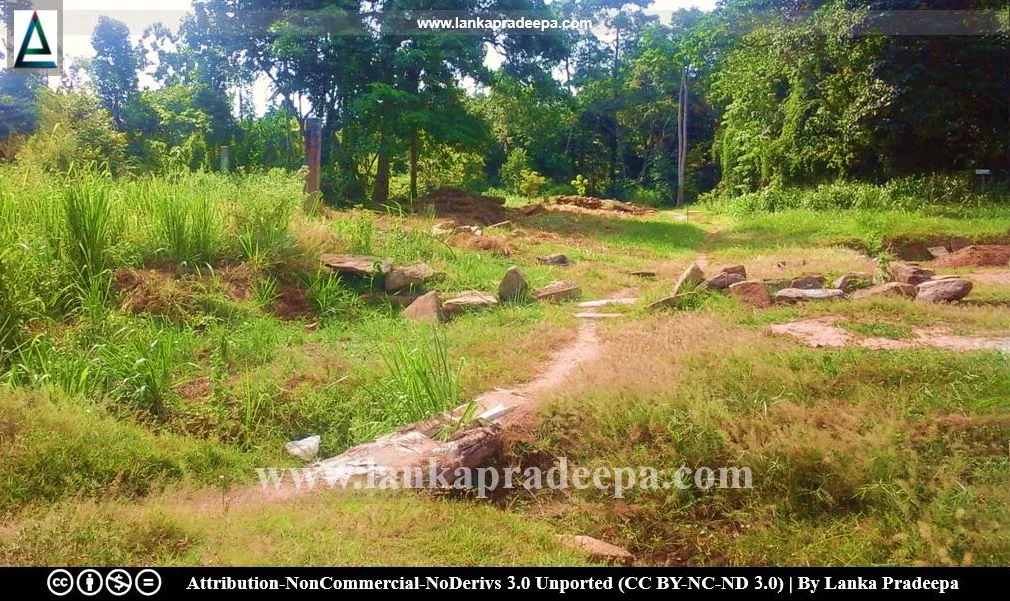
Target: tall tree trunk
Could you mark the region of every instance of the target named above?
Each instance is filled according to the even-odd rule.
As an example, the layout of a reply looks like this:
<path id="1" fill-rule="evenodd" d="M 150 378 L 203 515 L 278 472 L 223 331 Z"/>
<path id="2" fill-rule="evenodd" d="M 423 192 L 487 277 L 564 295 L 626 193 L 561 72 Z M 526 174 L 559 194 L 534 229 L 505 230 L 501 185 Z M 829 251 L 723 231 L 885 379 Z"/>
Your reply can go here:
<path id="1" fill-rule="evenodd" d="M 417 187 L 419 146 L 417 136 L 415 135 L 411 137 L 408 153 L 410 179 L 410 185 L 409 196 L 411 203 L 418 197 Z"/>
<path id="2" fill-rule="evenodd" d="M 373 202 L 377 204 L 384 204 L 388 202 L 389 196 L 390 172 L 390 157 L 388 151 L 384 149 L 380 149 L 379 153 L 373 190 Z"/>

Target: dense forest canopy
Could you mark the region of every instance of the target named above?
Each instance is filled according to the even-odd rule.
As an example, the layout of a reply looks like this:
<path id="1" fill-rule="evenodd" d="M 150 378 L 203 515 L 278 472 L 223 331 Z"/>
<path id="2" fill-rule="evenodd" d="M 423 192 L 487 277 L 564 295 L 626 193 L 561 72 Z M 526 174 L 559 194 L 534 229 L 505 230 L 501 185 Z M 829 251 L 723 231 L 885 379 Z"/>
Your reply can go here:
<path id="1" fill-rule="evenodd" d="M 124 23 L 102 16 L 92 36 L 96 57 L 71 64 L 56 91 L 36 77 L 0 73 L 0 160 L 32 160 L 54 170 L 91 162 L 118 174 L 177 169 L 220 169 L 220 147 L 229 146 L 231 168 L 300 167 L 307 118 L 321 122 L 324 194 L 333 203 L 413 198 L 436 186 L 499 187 L 527 195 L 561 192 L 604 195 L 655 203 L 672 203 L 678 183 L 680 98 L 686 98 L 685 186 L 688 200 L 710 190 L 731 196 L 771 187 L 806 186 L 842 179 L 881 181 L 909 175 L 987 168 L 1005 176 L 1010 160 L 1010 67 L 1007 5 L 1004 0 L 721 0 L 714 11 L 678 10 L 668 22 L 646 13 L 647 0 L 379 0 L 197 0 L 178 32 L 154 25 L 136 43 Z M 434 10 L 496 16 L 516 11 L 594 20 L 593 31 L 559 30 L 534 34 L 506 30 L 410 32 L 403 17 Z M 931 9 L 928 32 L 901 29 L 901 11 Z M 265 114 L 257 115 L 250 94 L 254 82 L 268 80 L 272 95 Z M 488 68 L 489 47 L 504 59 L 497 69 Z M 141 87 L 141 75 L 157 84 Z"/>

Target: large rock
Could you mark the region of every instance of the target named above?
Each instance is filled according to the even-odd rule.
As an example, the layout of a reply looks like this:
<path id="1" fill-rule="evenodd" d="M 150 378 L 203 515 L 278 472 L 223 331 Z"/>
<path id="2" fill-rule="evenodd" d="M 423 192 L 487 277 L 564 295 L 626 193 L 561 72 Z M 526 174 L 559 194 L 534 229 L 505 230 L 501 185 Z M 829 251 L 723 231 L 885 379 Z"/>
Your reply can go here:
<path id="1" fill-rule="evenodd" d="M 343 255 L 327 253 L 321 256 L 323 265 L 340 274 L 358 277 L 367 277 L 376 273 L 387 274 L 393 267 L 393 259 L 383 259 L 378 257 L 362 255 Z"/>
<path id="2" fill-rule="evenodd" d="M 839 289 L 815 289 L 785 288 L 775 293 L 774 298 L 775 302 L 790 303 L 794 303 L 799 301 L 839 299 L 844 297 L 844 292 Z"/>
<path id="3" fill-rule="evenodd" d="M 824 283 L 826 278 L 822 275 L 816 274 L 808 274 L 792 280 L 788 288 L 810 290 L 823 288 Z"/>
<path id="4" fill-rule="evenodd" d="M 425 263 L 418 263 L 408 266 L 396 266 L 391 268 L 384 278 L 384 289 L 388 292 L 419 288 L 437 275 L 437 272 Z"/>
<path id="5" fill-rule="evenodd" d="M 932 280 L 919 284 L 916 299 L 921 301 L 930 302 L 955 302 L 960 300 L 969 294 L 972 289 L 972 281 L 965 279 L 954 279 Z"/>
<path id="6" fill-rule="evenodd" d="M 545 265 L 564 266 L 570 265 L 572 262 L 565 254 L 554 254 L 543 257 L 537 259 L 538 263 Z"/>
<path id="7" fill-rule="evenodd" d="M 757 280 L 748 280 L 730 285 L 728 288 L 729 293 L 745 304 L 758 308 L 762 308 L 770 306 L 771 302 L 767 287 L 763 281 Z"/>
<path id="8" fill-rule="evenodd" d="M 498 299 L 493 295 L 485 292 L 477 291 L 466 291 L 454 297 L 443 302 L 442 306 L 445 314 L 449 316 L 456 315 L 465 311 L 485 308 L 498 305 Z"/>
<path id="9" fill-rule="evenodd" d="M 578 285 L 570 281 L 561 280 L 552 282 L 546 286 L 538 289 L 534 291 L 534 297 L 539 301 L 547 301 L 558 302 L 578 299 L 581 295 L 581 290 Z"/>
<path id="10" fill-rule="evenodd" d="M 833 282 L 832 288 L 840 289 L 848 293 L 859 289 L 866 288 L 872 285 L 873 275 L 865 272 L 851 272 L 840 277 Z"/>
<path id="11" fill-rule="evenodd" d="M 915 298 L 918 291 L 917 287 L 913 285 L 900 282 L 890 282 L 878 285 L 854 293 L 853 298 L 860 299 L 874 297 L 894 297 Z"/>
<path id="12" fill-rule="evenodd" d="M 890 264 L 890 270 L 893 281 L 909 284 L 916 285 L 929 280 L 935 273 L 934 271 L 917 266 L 899 262 L 895 262 Z"/>
<path id="13" fill-rule="evenodd" d="M 507 302 L 519 300 L 525 298 L 529 292 L 529 285 L 522 271 L 517 266 L 513 266 L 508 269 L 499 285 L 498 292 L 498 299 L 502 302 Z"/>
<path id="14" fill-rule="evenodd" d="M 696 263 L 692 263 L 681 275 L 676 283 L 672 292 L 673 296 L 685 291 L 684 288 L 690 285 L 697 285 L 702 283 L 705 278 L 703 271 Z"/>
<path id="15" fill-rule="evenodd" d="M 745 281 L 747 276 L 745 267 L 742 265 L 731 265 L 729 266 L 725 266 L 719 269 L 719 273 L 725 273 L 734 274 L 742 276 Z"/>
<path id="16" fill-rule="evenodd" d="M 785 288 L 789 288 L 792 280 L 788 279 L 783 279 L 779 278 L 777 279 L 768 279 L 762 280 L 766 287 L 770 290 L 774 292 Z"/>
<path id="17" fill-rule="evenodd" d="M 709 278 L 703 282 L 701 286 L 707 289 L 714 290 L 725 290 L 731 285 L 740 282 L 745 281 L 746 277 L 738 273 L 723 271 L 714 276 Z"/>
<path id="18" fill-rule="evenodd" d="M 429 292 L 416 299 L 413 303 L 404 310 L 403 315 L 407 319 L 418 322 L 431 323 L 438 323 L 444 321 L 445 317 L 442 307 L 441 300 L 436 292 Z"/>

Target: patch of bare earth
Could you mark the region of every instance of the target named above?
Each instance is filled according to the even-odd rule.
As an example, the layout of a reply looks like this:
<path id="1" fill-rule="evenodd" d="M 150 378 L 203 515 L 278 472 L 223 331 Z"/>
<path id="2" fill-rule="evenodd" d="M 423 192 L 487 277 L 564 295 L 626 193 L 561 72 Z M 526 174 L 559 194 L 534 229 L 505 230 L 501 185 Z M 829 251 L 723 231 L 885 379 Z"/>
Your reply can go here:
<path id="1" fill-rule="evenodd" d="M 993 350 L 1010 351 L 1010 338 L 952 335 L 947 327 L 939 326 L 924 328 L 911 328 L 915 338 L 905 339 L 893 339 L 877 337 L 865 337 L 847 331 L 836 325 L 841 318 L 837 315 L 768 326 L 773 334 L 789 336 L 808 346 L 818 348 L 840 348 L 850 346 L 858 346 L 878 350 L 894 350 L 930 347 L 963 352 L 981 350 Z"/>
<path id="2" fill-rule="evenodd" d="M 1006 267 L 1010 261 L 1010 245 L 977 245 L 968 246 L 957 251 L 938 258 L 931 262 L 931 266 L 947 268 L 974 267 Z"/>
<path id="3" fill-rule="evenodd" d="M 999 286 L 1010 286 L 1010 269 L 997 269 L 995 270 L 989 270 L 977 271 L 963 275 L 963 277 L 976 283 Z"/>

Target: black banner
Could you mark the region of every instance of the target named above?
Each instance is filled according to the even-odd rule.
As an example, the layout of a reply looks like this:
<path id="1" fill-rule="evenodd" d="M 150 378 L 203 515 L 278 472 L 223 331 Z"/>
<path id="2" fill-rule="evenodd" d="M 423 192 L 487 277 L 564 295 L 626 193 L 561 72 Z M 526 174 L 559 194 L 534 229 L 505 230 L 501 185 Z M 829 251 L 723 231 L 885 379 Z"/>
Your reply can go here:
<path id="1" fill-rule="evenodd" d="M 374 592 L 436 594 L 441 598 L 450 596 L 521 595 L 560 598 L 589 596 L 617 598 L 721 597 L 758 598 L 850 598 L 867 594 L 889 598 L 952 599 L 999 591 L 1010 568 L 520 568 L 150 568 L 79 567 L 73 568 L 0 568 L 0 575 L 7 591 L 26 591 L 28 599 L 116 599 L 179 598 L 212 599 L 238 594 L 245 598 L 330 598 Z"/>

